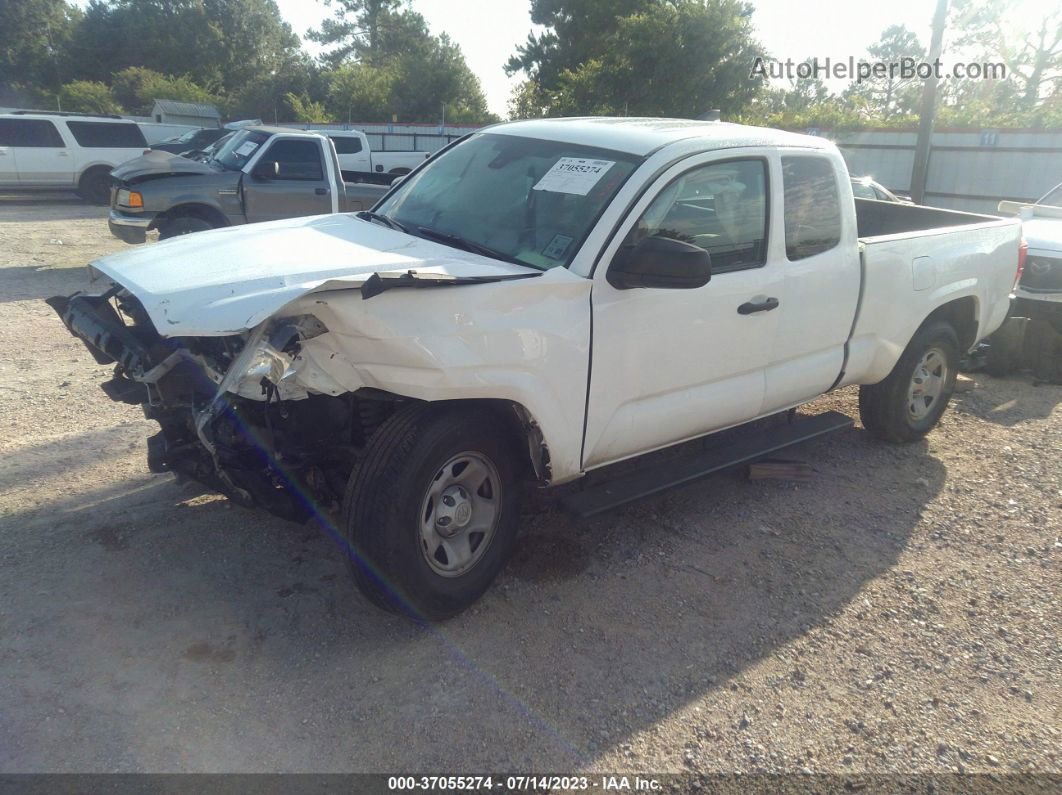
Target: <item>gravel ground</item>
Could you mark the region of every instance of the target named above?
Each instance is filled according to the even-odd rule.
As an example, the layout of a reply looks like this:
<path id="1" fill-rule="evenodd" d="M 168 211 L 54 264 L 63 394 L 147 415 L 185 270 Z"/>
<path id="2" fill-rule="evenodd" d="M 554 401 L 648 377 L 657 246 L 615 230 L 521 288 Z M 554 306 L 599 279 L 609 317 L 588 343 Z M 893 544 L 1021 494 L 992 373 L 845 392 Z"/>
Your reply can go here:
<path id="1" fill-rule="evenodd" d="M 103 210 L 64 200 L 0 201 L 0 466 L 0 771 L 269 771 L 572 772 L 576 771 L 1061 772 L 1059 564 L 1062 517 L 1062 387 L 978 377 L 924 442 L 898 448 L 875 442 L 858 426 L 791 451 L 816 471 L 804 484 L 717 477 L 584 524 L 553 513 L 529 517 L 518 555 L 486 597 L 468 613 L 435 629 L 419 629 L 367 606 L 348 582 L 340 552 L 322 532 L 250 512 L 146 470 L 144 440 L 154 429 L 135 408 L 111 404 L 96 386 L 106 375 L 39 299 L 83 286 L 82 264 L 125 246 L 107 234 Z M 811 404 L 856 414 L 856 392 L 847 388 Z"/>

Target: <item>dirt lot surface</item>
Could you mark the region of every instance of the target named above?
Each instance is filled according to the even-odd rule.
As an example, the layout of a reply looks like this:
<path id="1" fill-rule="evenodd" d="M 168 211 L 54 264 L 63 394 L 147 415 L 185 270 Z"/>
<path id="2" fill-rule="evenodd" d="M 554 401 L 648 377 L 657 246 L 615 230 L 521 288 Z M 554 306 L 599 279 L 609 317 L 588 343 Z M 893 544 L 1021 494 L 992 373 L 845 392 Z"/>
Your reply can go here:
<path id="1" fill-rule="evenodd" d="M 873 441 L 859 426 L 790 452 L 815 467 L 809 483 L 717 477 L 584 524 L 553 513 L 530 517 L 516 558 L 478 606 L 450 623 L 424 630 L 373 609 L 355 593 L 338 548 L 319 530 L 268 518 L 146 471 L 144 439 L 156 429 L 134 408 L 112 404 L 96 386 L 107 375 L 39 299 L 81 287 L 85 262 L 125 246 L 107 235 L 103 209 L 55 199 L 0 203 L 0 614 L 0 771 L 413 771 L 437 773 L 619 771 L 1062 771 L 1059 613 L 1062 509 L 1062 386 L 1035 386 L 1028 376 L 977 379 L 925 442 L 896 448 Z M 855 391 L 845 389 L 811 406 L 856 413 Z"/>

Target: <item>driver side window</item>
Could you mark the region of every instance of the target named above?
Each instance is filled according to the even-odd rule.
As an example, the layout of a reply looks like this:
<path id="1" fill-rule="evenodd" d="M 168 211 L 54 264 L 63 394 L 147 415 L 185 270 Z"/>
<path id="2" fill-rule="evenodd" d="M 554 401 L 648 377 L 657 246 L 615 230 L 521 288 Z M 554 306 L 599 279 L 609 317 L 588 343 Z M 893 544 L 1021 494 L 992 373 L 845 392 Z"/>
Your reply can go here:
<path id="1" fill-rule="evenodd" d="M 284 180 L 296 180 L 319 181 L 324 179 L 319 144 L 314 141 L 303 141 L 287 139 L 274 142 L 262 158 L 266 161 L 274 161 L 278 164 L 277 179 Z"/>
<path id="2" fill-rule="evenodd" d="M 749 159 L 717 162 L 692 169 L 673 180 L 653 201 L 643 214 L 632 233 L 632 243 L 654 236 L 671 238 L 698 246 L 711 254 L 713 274 L 762 266 L 766 263 L 767 240 L 766 161 Z"/>

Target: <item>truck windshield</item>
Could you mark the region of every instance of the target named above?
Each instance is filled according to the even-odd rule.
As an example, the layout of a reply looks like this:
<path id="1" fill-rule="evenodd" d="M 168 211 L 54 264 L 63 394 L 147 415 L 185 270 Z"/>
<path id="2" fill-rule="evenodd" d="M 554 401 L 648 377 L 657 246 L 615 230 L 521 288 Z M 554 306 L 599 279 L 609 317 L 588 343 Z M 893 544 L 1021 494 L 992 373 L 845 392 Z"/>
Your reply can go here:
<path id="1" fill-rule="evenodd" d="M 543 270 L 568 265 L 605 206 L 643 159 L 627 153 L 530 138 L 488 133 L 474 136 L 430 162 L 400 185 L 375 211 L 394 220 L 413 233 L 444 242 L 465 242 L 468 249 L 491 250 L 503 258 Z"/>
<path id="2" fill-rule="evenodd" d="M 270 133 L 252 130 L 243 130 L 233 135 L 225 141 L 223 145 L 214 152 L 211 159 L 219 163 L 228 170 L 241 170 L 261 145 L 271 137 Z"/>

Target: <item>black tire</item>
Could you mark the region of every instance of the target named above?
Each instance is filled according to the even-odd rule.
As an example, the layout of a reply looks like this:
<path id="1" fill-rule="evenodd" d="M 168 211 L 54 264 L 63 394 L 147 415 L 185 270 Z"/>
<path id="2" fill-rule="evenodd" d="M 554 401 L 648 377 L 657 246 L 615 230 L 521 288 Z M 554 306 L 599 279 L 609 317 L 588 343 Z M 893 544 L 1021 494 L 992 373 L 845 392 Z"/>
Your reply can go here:
<path id="1" fill-rule="evenodd" d="M 922 437 L 936 425 L 944 411 L 953 392 L 960 360 L 958 338 L 952 326 L 942 321 L 928 323 L 916 333 L 890 374 L 878 384 L 861 386 L 859 394 L 860 417 L 865 428 L 875 436 L 889 442 L 901 443 L 914 441 Z M 935 350 L 943 361 L 939 369 L 940 393 L 924 406 L 922 416 L 914 413 L 909 394 L 916 372 L 929 352 Z"/>
<path id="2" fill-rule="evenodd" d="M 181 216 L 161 222 L 159 228 L 159 238 L 162 240 L 215 228 L 212 223 L 202 218 L 191 216 Z"/>
<path id="3" fill-rule="evenodd" d="M 80 178 L 77 191 L 78 196 L 89 203 L 100 205 L 108 205 L 110 201 L 110 192 L 111 184 L 110 169 L 104 168 L 94 168 L 84 173 Z"/>
<path id="4" fill-rule="evenodd" d="M 1026 332 L 1029 320 L 1022 317 L 1008 317 L 1000 327 L 988 339 L 989 345 L 985 362 L 985 371 L 995 377 L 1005 377 L 1020 368 L 1023 358 Z"/>
<path id="5" fill-rule="evenodd" d="M 499 421 L 482 411 L 418 404 L 399 409 L 375 431 L 350 478 L 343 501 L 342 528 L 354 554 L 351 563 L 352 576 L 361 592 L 377 606 L 420 620 L 436 621 L 452 617 L 474 603 L 487 589 L 511 555 L 517 532 L 521 468 L 514 440 Z M 428 517 L 429 489 L 439 482 L 445 465 L 469 451 L 490 461 L 500 482 L 490 490 L 497 503 L 493 533 L 478 542 L 487 544 L 468 570 L 448 577 L 437 573 L 428 562 L 428 545 L 421 536 L 421 522 Z"/>

